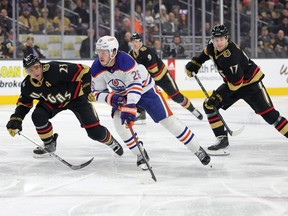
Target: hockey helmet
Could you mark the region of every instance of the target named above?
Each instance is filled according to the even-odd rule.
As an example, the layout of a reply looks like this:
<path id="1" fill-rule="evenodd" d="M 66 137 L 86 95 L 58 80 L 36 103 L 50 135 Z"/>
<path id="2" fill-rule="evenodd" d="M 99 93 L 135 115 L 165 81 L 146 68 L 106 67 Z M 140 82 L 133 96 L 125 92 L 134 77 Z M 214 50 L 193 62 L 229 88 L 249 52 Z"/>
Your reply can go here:
<path id="1" fill-rule="evenodd" d="M 131 37 L 132 42 L 133 40 L 137 40 L 142 41 L 142 37 L 139 33 L 135 32 L 137 33 L 133 33 Z"/>
<path id="2" fill-rule="evenodd" d="M 27 69 L 33 65 L 37 63 L 41 64 L 40 63 L 40 60 L 35 56 L 32 54 L 31 54 L 27 55 L 27 56 L 23 58 L 23 67 Z"/>
<path id="3" fill-rule="evenodd" d="M 113 36 L 104 36 L 100 38 L 99 38 L 97 42 L 96 43 L 96 53 L 98 49 L 99 50 L 108 50 L 111 58 L 112 55 L 114 50 L 115 51 L 117 52 L 119 48 L 119 44 L 117 39 Z"/>
<path id="4" fill-rule="evenodd" d="M 212 33 L 212 38 L 217 37 L 227 36 L 229 32 L 228 31 L 228 30 L 225 25 L 216 25 L 212 28 L 211 35 Z"/>

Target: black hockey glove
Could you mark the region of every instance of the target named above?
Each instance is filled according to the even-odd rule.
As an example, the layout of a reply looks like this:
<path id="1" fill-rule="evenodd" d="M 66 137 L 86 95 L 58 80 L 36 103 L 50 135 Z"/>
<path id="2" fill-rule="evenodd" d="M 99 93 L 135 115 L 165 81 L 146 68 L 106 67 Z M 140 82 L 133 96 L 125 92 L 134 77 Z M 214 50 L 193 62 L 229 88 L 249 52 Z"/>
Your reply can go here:
<path id="1" fill-rule="evenodd" d="M 7 124 L 6 127 L 10 135 L 13 137 L 17 134 L 18 131 L 22 131 L 22 119 L 20 117 L 16 117 L 13 113 L 13 115 L 11 115 L 10 119 Z"/>
<path id="2" fill-rule="evenodd" d="M 222 98 L 220 94 L 216 91 L 213 91 L 212 95 L 207 99 L 206 103 L 208 107 L 216 107 L 222 102 Z"/>
<path id="3" fill-rule="evenodd" d="M 193 77 L 193 72 L 197 74 L 202 65 L 198 63 L 197 62 L 195 57 L 193 57 L 191 61 L 186 64 L 185 69 L 186 73 L 188 77 Z"/>

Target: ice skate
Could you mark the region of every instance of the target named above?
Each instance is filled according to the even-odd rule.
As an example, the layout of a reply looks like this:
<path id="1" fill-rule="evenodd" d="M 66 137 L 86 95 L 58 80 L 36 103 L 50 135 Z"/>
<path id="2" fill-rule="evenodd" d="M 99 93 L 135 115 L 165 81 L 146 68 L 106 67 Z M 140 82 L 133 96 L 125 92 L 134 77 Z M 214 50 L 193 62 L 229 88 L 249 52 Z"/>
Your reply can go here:
<path id="1" fill-rule="evenodd" d="M 204 119 L 203 118 L 203 115 L 201 114 L 199 110 L 198 110 L 194 107 L 193 111 L 192 109 L 192 114 L 197 118 L 200 120 Z"/>
<path id="2" fill-rule="evenodd" d="M 222 156 L 229 155 L 230 153 L 228 147 L 229 147 L 229 143 L 227 135 L 221 135 L 223 136 L 218 136 L 215 144 L 209 147 L 208 148 L 207 153 L 212 156 Z"/>
<path id="3" fill-rule="evenodd" d="M 51 142 L 46 144 L 44 144 L 44 149 L 39 147 L 37 147 L 37 148 L 33 150 L 34 155 L 32 156 L 35 158 L 42 158 L 49 157 L 51 156 L 50 152 L 55 152 L 56 150 L 57 141 L 56 141 L 58 137 L 58 135 L 56 132 L 53 136 L 53 138 Z"/>
<path id="4" fill-rule="evenodd" d="M 116 139 L 113 138 L 113 142 L 109 145 L 108 145 L 116 154 L 120 156 L 123 155 L 124 152 L 122 146 L 118 143 Z"/>
<path id="5" fill-rule="evenodd" d="M 208 165 L 209 164 L 211 159 L 210 157 L 202 147 L 199 148 L 199 149 L 195 154 L 199 159 L 202 164 L 204 165 Z"/>
<path id="6" fill-rule="evenodd" d="M 142 170 L 148 170 L 148 168 L 143 157 L 142 158 L 142 154 L 138 154 L 140 155 L 137 155 L 137 166 L 140 166 Z M 144 155 L 147 161 L 151 160 L 150 159 L 146 151 L 142 146 L 142 145 L 143 145 L 141 141 L 138 143 L 141 145 L 140 148 L 142 148 Z"/>

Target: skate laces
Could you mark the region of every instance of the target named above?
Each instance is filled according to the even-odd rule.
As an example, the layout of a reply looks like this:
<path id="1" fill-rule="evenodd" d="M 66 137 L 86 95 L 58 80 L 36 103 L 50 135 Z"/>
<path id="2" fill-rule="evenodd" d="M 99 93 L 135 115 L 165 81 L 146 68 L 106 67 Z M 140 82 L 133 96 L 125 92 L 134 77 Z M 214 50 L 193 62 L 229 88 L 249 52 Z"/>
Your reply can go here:
<path id="1" fill-rule="evenodd" d="M 114 150 L 112 151 L 116 152 L 121 148 L 119 144 L 114 141 L 113 140 L 112 144 L 108 145 Z"/>
<path id="2" fill-rule="evenodd" d="M 56 142 L 58 135 L 59 134 L 54 134 L 51 142 L 46 144 L 44 144 L 45 151 L 46 150 L 49 152 L 54 152 L 56 149 Z"/>
<path id="3" fill-rule="evenodd" d="M 200 160 L 201 162 L 206 156 L 206 154 L 202 149 L 201 147 L 195 154 Z"/>
<path id="4" fill-rule="evenodd" d="M 141 153 L 137 155 L 137 166 L 138 166 L 145 163 L 145 161 Z M 141 146 L 140 148 L 142 149 L 143 153 L 144 156 L 147 161 L 149 161 L 150 158 L 149 157 L 146 150 L 143 148 L 143 144 L 140 140 L 140 146 Z"/>
<path id="5" fill-rule="evenodd" d="M 225 135 L 220 135 L 222 136 L 218 136 L 216 141 L 215 145 L 217 145 L 221 144 L 223 140 L 227 138 L 227 136 Z"/>
<path id="6" fill-rule="evenodd" d="M 137 162 L 141 162 L 143 159 L 143 164 L 145 162 L 143 157 L 142 154 L 138 154 L 140 155 L 137 155 Z M 147 157 L 146 159 L 148 159 Z M 144 152 L 144 154 L 145 154 L 145 153 Z M 146 155 L 145 156 L 146 158 Z"/>

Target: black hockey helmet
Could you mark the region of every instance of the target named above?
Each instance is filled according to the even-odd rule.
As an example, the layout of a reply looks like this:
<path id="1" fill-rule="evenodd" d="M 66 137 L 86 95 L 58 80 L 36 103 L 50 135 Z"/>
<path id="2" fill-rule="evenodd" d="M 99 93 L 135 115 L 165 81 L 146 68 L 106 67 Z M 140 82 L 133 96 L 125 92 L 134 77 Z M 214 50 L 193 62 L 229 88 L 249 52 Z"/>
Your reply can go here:
<path id="1" fill-rule="evenodd" d="M 133 33 L 131 37 L 132 42 L 134 40 L 138 40 L 142 41 L 142 37 L 139 33 L 135 32 L 137 33 Z"/>
<path id="2" fill-rule="evenodd" d="M 229 32 L 228 31 L 228 30 L 225 25 L 216 25 L 212 28 L 211 35 L 212 33 L 212 38 L 214 37 L 218 37 L 227 36 Z"/>
<path id="3" fill-rule="evenodd" d="M 37 57 L 32 54 L 31 54 L 27 55 L 27 56 L 23 58 L 23 67 L 27 69 L 33 65 L 37 63 L 40 63 L 40 61 Z"/>

